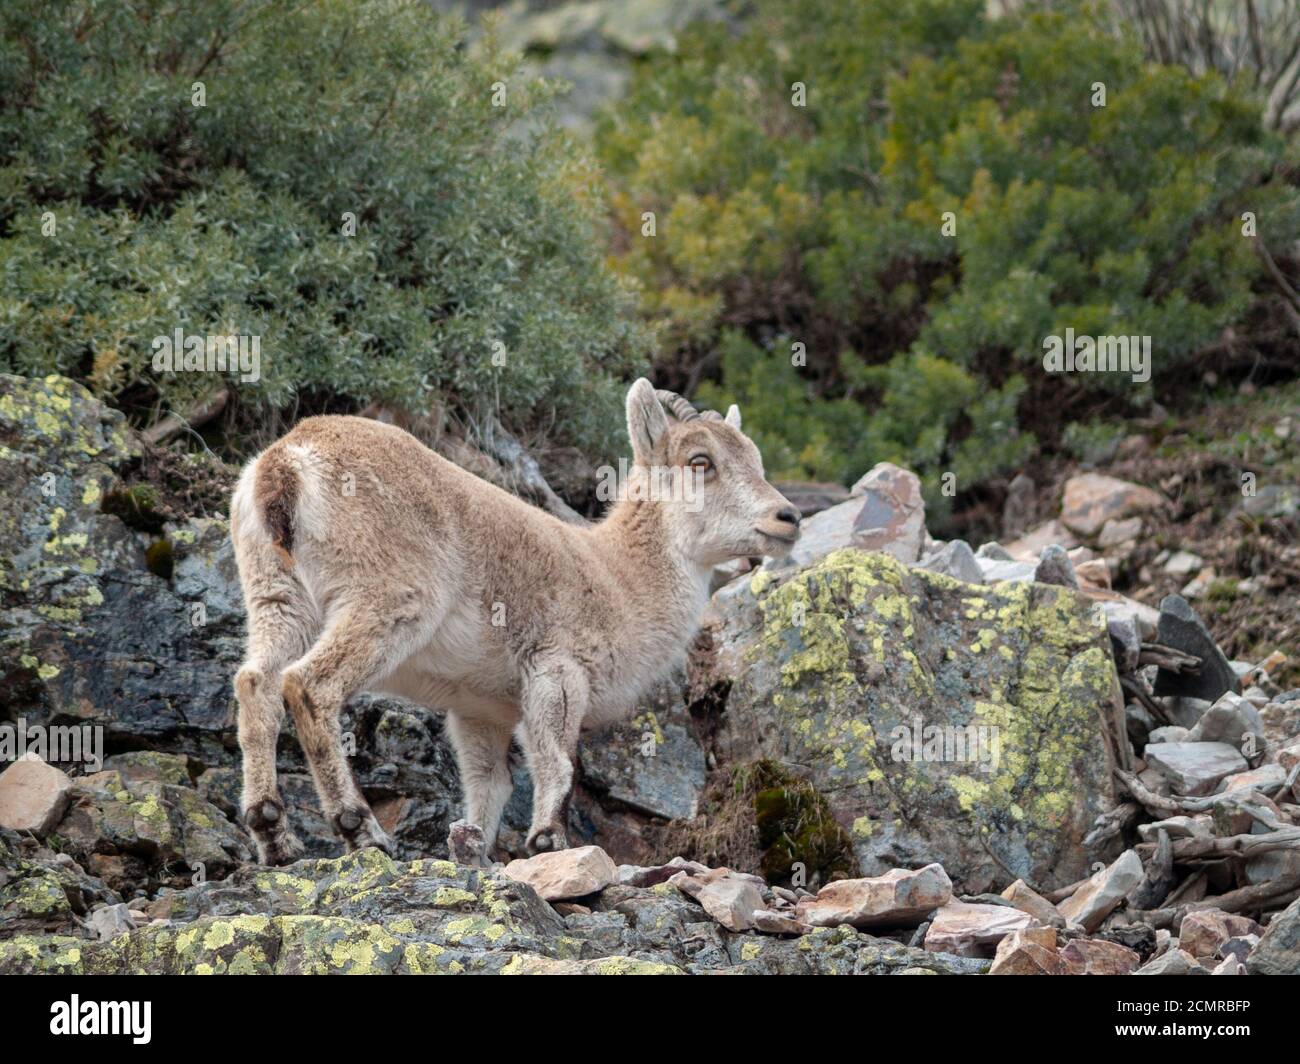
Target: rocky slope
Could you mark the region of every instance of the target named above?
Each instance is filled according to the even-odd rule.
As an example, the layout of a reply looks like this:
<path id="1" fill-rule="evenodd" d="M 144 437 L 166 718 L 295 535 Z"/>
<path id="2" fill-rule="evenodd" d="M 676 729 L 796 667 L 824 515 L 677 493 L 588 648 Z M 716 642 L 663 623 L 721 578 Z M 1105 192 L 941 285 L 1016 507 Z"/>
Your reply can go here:
<path id="1" fill-rule="evenodd" d="M 1279 662 L 1229 663 L 1182 598 L 1154 609 L 1109 589 L 1109 560 L 1165 502 L 1157 492 L 1095 476 L 1067 484 L 1063 514 L 1006 546 L 933 542 L 912 475 L 883 465 L 811 519 L 792 564 L 723 574 L 689 672 L 620 726 L 584 740 L 570 837 L 591 847 L 484 870 L 450 863 L 445 838 L 460 805 L 456 770 L 436 713 L 389 698 L 355 698 L 345 715 L 357 778 L 399 847 L 398 861 L 370 851 L 339 858 L 290 730 L 282 737 L 279 768 L 287 806 L 310 858 L 283 870 L 257 868 L 235 813 L 240 785 L 229 681 L 240 660 L 243 612 L 223 519 L 152 500 L 147 449 L 82 388 L 65 380 L 0 377 L 0 533 L 0 754 L 12 762 L 20 740 L 84 738 L 81 752 L 43 749 L 0 774 L 0 971 L 948 972 L 1206 970 L 1276 972 L 1298 965 L 1297 765 L 1300 755 L 1300 699 L 1268 678 Z M 519 768 L 501 855 L 517 855 L 528 806 L 527 772 Z"/>

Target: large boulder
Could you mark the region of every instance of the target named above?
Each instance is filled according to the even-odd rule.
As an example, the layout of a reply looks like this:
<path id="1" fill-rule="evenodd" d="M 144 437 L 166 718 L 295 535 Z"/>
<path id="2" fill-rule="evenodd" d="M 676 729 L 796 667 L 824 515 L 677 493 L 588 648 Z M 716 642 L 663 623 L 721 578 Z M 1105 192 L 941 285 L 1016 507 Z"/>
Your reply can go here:
<path id="1" fill-rule="evenodd" d="M 734 763 L 765 758 L 798 768 L 826 797 L 837 820 L 849 831 L 862 875 L 940 862 L 961 891 L 977 894 L 1017 876 L 1050 886 L 1078 881 L 1096 858 L 1081 842 L 1095 817 L 1113 805 L 1108 754 L 1101 727 L 1122 712 L 1104 617 L 1077 591 L 1025 582 L 982 588 L 905 566 L 889 556 L 847 548 L 797 572 L 760 572 L 719 592 L 715 599 L 713 678 L 731 685 L 716 747 Z"/>

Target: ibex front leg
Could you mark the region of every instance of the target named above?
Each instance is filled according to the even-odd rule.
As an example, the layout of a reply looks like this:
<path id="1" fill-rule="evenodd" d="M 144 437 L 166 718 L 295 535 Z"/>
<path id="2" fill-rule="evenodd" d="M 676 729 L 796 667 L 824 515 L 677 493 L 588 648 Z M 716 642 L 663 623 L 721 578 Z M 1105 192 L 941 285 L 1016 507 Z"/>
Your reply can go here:
<path id="1" fill-rule="evenodd" d="M 525 675 L 521 700 L 522 719 L 520 734 L 534 785 L 533 816 L 526 844 L 530 853 L 567 849 L 566 820 L 574 776 L 573 762 L 582 721 L 588 707 L 588 685 L 585 673 L 576 662 L 566 658 L 552 658 L 538 663 Z"/>

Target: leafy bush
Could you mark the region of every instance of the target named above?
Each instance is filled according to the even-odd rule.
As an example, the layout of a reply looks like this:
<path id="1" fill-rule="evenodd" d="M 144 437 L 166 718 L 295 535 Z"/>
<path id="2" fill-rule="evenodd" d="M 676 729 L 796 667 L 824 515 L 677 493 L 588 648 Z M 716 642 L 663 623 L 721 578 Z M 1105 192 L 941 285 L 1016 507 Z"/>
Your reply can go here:
<path id="1" fill-rule="evenodd" d="M 1285 344 L 1290 331 L 1258 312 L 1267 285 L 1254 240 L 1243 237 L 1241 213 L 1254 212 L 1262 239 L 1277 250 L 1300 235 L 1300 200 L 1285 175 L 1283 142 L 1262 128 L 1258 103 L 1217 76 L 1144 63 L 1137 42 L 1109 32 L 1087 7 L 1066 4 L 990 20 L 983 0 L 769 0 L 738 37 L 716 25 L 700 27 L 641 71 L 627 99 L 599 123 L 598 146 L 612 180 L 612 215 L 623 230 L 618 267 L 639 282 L 646 316 L 659 330 L 661 366 L 714 403 L 747 402 L 746 421 L 768 444 L 780 474 L 848 479 L 881 458 L 904 462 L 927 474 L 927 495 L 940 506 L 938 473 L 952 471 L 962 491 L 1023 462 L 1042 434 L 1055 440 L 1068 417 L 1144 403 L 1212 352 L 1253 360 L 1260 345 Z M 1043 367 L 1043 339 L 1071 327 L 1080 335 L 1151 335 L 1154 380 L 1139 385 L 1127 374 L 1048 374 Z M 807 365 L 791 364 L 793 343 L 804 344 Z M 655 212 L 655 236 L 640 233 L 646 211 Z M 792 104 L 796 83 L 806 86 L 806 107 Z M 1105 84 L 1104 107 L 1092 101 L 1097 81 Z M 948 211 L 956 233 L 941 231 Z"/>
<path id="2" fill-rule="evenodd" d="M 622 432 L 617 379 L 639 368 L 646 346 L 624 288 L 600 261 L 596 171 L 569 140 L 546 123 L 547 87 L 527 81 L 488 38 L 469 49 L 460 22 L 440 19 L 420 0 L 173 4 L 10 0 L 0 14 L 0 369 L 29 374 L 68 373 L 143 419 L 163 408 L 182 410 L 219 387 L 209 373 L 155 374 L 152 341 L 159 335 L 259 335 L 262 376 L 249 384 L 227 375 L 247 425 L 284 406 L 302 413 L 379 401 L 421 411 L 440 401 L 473 424 L 498 415 L 514 428 L 548 429 L 567 442 L 607 450 Z M 493 106 L 494 84 L 505 83 L 505 107 Z"/>

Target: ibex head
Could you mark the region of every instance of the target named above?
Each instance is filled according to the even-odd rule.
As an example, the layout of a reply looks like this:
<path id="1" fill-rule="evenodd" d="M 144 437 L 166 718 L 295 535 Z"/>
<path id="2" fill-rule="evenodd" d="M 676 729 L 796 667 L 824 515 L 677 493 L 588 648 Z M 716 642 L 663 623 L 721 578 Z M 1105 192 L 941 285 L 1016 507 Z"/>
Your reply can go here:
<path id="1" fill-rule="evenodd" d="M 627 396 L 628 427 L 637 471 L 653 484 L 674 538 L 693 560 L 705 566 L 740 557 L 785 556 L 798 537 L 801 513 L 766 481 L 759 449 L 741 430 L 740 410 L 733 404 L 725 418 L 712 411 L 700 412 L 678 394 L 657 389 L 642 377 L 633 384 Z"/>

